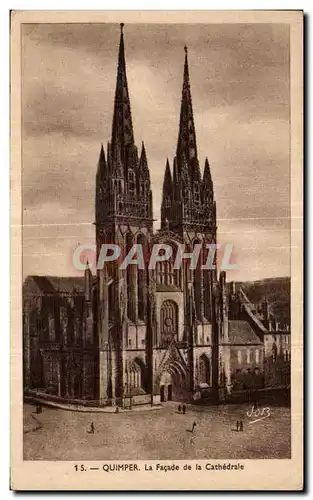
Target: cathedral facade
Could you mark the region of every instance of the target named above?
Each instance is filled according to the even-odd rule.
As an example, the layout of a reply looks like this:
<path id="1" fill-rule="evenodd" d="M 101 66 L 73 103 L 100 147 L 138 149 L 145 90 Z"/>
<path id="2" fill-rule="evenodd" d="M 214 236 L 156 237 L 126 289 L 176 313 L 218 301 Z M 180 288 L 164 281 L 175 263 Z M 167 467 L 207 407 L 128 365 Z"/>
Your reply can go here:
<path id="1" fill-rule="evenodd" d="M 247 298 L 233 287 L 226 286 L 226 273 L 200 268 L 207 258 L 206 244 L 217 244 L 216 205 L 209 161 L 205 160 L 202 175 L 198 155 L 189 74 L 187 46 L 185 50 L 180 115 L 178 122 L 178 138 L 172 162 L 165 159 L 165 167 L 161 211 L 161 229 L 155 232 L 153 228 L 153 209 L 148 156 L 143 142 L 139 152 L 135 142 L 127 80 L 123 28 L 121 24 L 117 76 L 111 141 L 105 147 L 101 146 L 96 177 L 95 202 L 95 223 L 97 258 L 104 244 L 119 245 L 124 256 L 136 244 L 141 245 L 145 256 L 150 255 L 153 245 L 164 244 L 171 246 L 172 256 L 166 261 L 158 262 L 155 269 L 131 265 L 123 270 L 117 261 L 108 262 L 94 277 L 88 267 L 83 278 L 28 277 L 24 285 L 24 384 L 26 391 L 49 394 L 56 397 L 102 405 L 111 404 L 122 405 L 175 400 L 192 400 L 204 393 L 214 401 L 222 399 L 231 392 L 234 375 L 240 365 L 262 372 L 264 349 L 263 339 L 267 329 L 254 313 Z M 197 269 L 190 269 L 190 260 L 186 259 L 178 270 L 174 264 L 178 250 L 183 244 L 186 252 L 191 252 L 200 243 L 201 247 Z"/>
<path id="2" fill-rule="evenodd" d="M 187 252 L 191 252 L 196 244 L 216 243 L 216 207 L 209 164 L 206 158 L 202 177 L 198 157 L 189 75 L 187 46 L 185 52 L 181 105 L 177 145 L 171 168 L 167 159 L 165 165 L 161 212 L 161 229 L 155 233 L 153 229 L 153 211 L 149 167 L 144 143 L 139 151 L 135 144 L 126 72 L 123 31 L 120 41 L 111 143 L 107 147 L 107 155 L 101 147 L 96 182 L 96 238 L 98 255 L 103 244 L 116 244 L 127 253 L 134 244 L 141 244 L 146 256 L 154 244 L 166 244 L 172 248 L 172 257 L 167 261 L 157 263 L 156 270 L 141 269 L 131 264 L 125 270 L 120 270 L 117 263 L 98 272 L 99 300 L 98 328 L 100 356 L 101 390 L 100 399 L 113 396 L 120 397 L 130 391 L 134 394 L 147 393 L 159 396 L 161 400 L 184 397 L 202 384 L 217 390 L 220 385 L 227 387 L 228 357 L 223 341 L 227 338 L 227 321 L 223 321 L 223 305 L 213 297 L 218 287 L 216 271 L 191 270 L 187 262 L 179 269 L 174 269 L 174 262 L 179 245 L 184 244 Z M 222 272 L 219 290 L 225 288 L 225 276 Z"/>

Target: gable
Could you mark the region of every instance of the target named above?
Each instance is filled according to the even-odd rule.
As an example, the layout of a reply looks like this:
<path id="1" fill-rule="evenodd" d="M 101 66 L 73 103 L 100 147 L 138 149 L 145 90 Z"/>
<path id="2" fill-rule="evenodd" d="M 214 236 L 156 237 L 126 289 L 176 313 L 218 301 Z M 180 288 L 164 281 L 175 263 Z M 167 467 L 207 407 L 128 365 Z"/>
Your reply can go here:
<path id="1" fill-rule="evenodd" d="M 229 320 L 229 343 L 233 345 L 262 345 L 262 343 L 248 322 L 243 320 Z"/>

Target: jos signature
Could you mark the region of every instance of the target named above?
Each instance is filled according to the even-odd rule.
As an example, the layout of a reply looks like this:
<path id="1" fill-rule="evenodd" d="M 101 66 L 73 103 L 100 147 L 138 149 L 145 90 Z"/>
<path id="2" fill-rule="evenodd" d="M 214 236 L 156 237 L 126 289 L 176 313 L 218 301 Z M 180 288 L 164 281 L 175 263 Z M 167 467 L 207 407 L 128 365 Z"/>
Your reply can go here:
<path id="1" fill-rule="evenodd" d="M 271 416 L 271 411 L 270 407 L 257 408 L 253 405 L 251 410 L 249 411 L 248 409 L 247 414 L 248 418 L 253 419 L 248 423 L 251 424 L 258 422 L 267 418 Z"/>

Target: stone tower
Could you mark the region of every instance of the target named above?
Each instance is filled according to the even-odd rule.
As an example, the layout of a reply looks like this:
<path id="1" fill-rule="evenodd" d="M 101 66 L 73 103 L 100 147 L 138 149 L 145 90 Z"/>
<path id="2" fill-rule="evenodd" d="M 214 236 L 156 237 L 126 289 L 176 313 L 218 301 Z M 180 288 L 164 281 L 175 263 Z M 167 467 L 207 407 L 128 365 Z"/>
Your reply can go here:
<path id="1" fill-rule="evenodd" d="M 115 244 L 120 247 L 122 259 L 134 244 L 139 243 L 145 248 L 149 245 L 153 229 L 152 196 L 149 171 L 145 147 L 142 142 L 140 156 L 135 144 L 127 80 L 124 43 L 123 24 L 121 28 L 111 143 L 107 144 L 107 156 L 102 145 L 101 147 L 96 178 L 96 228 L 97 260 L 103 244 Z M 129 336 L 131 331 L 146 322 L 147 272 L 132 264 L 126 270 L 120 269 L 120 262 L 109 263 L 104 269 L 98 270 L 98 327 L 99 349 L 99 401 L 121 398 L 125 392 L 127 365 L 125 350 L 130 344 Z"/>
<path id="2" fill-rule="evenodd" d="M 197 269 L 191 270 L 188 262 L 184 262 L 183 275 L 185 325 L 185 338 L 188 342 L 190 375 L 194 380 L 197 369 L 196 346 L 209 341 L 211 348 L 211 380 L 213 389 L 217 392 L 223 368 L 220 364 L 219 345 L 225 337 L 222 324 L 223 312 L 223 303 L 221 299 L 221 290 L 224 286 L 224 278 L 218 284 L 216 270 L 204 270 L 200 267 L 207 262 L 209 251 L 207 245 L 217 243 L 216 208 L 213 185 L 209 163 L 206 157 L 202 177 L 199 163 L 191 94 L 187 48 L 185 45 L 185 55 L 181 104 L 178 137 L 176 154 L 173 160 L 173 169 L 172 173 L 167 159 L 164 179 L 161 212 L 161 230 L 167 228 L 179 238 L 185 244 L 185 252 L 191 252 L 197 245 L 201 245 Z M 191 319 L 193 315 L 192 308 L 195 309 L 197 336 L 194 335 Z"/>
<path id="3" fill-rule="evenodd" d="M 165 228 L 167 224 L 170 231 L 174 232 L 182 238 L 186 246 L 191 249 L 197 243 L 216 243 L 216 206 L 214 198 L 213 184 L 208 159 L 205 160 L 204 173 L 202 179 L 199 165 L 189 77 L 188 56 L 187 47 L 185 47 L 185 58 L 180 116 L 179 129 L 176 153 L 173 162 L 173 176 L 171 172 L 169 162 L 167 161 L 164 179 L 161 213 L 161 228 Z M 194 291 L 197 311 L 197 319 L 204 317 L 211 320 L 212 314 L 212 306 L 210 294 L 207 289 L 211 288 L 214 277 L 207 273 L 202 273 L 204 282 L 198 282 Z M 199 261 L 206 262 L 207 254 L 201 252 Z"/>

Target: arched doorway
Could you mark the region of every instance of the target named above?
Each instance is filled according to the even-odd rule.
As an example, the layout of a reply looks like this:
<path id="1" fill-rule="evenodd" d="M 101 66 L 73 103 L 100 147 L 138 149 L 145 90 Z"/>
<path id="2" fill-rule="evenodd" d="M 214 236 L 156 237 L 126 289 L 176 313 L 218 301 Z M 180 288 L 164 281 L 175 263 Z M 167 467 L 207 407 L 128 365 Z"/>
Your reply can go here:
<path id="1" fill-rule="evenodd" d="M 165 402 L 171 400 L 168 396 L 169 394 L 169 389 L 167 388 L 171 387 L 172 388 L 172 383 L 173 383 L 171 374 L 167 371 L 164 371 L 162 375 L 160 381 L 160 400 L 161 402 Z M 172 399 L 172 390 L 171 388 L 170 390 L 170 395 Z"/>
<path id="2" fill-rule="evenodd" d="M 178 365 L 177 363 L 170 363 L 167 367 L 161 376 L 159 384 L 160 392 L 160 402 L 174 401 L 172 400 L 178 401 L 185 398 L 184 394 L 186 390 L 186 374 L 184 374 L 182 369 Z"/>

